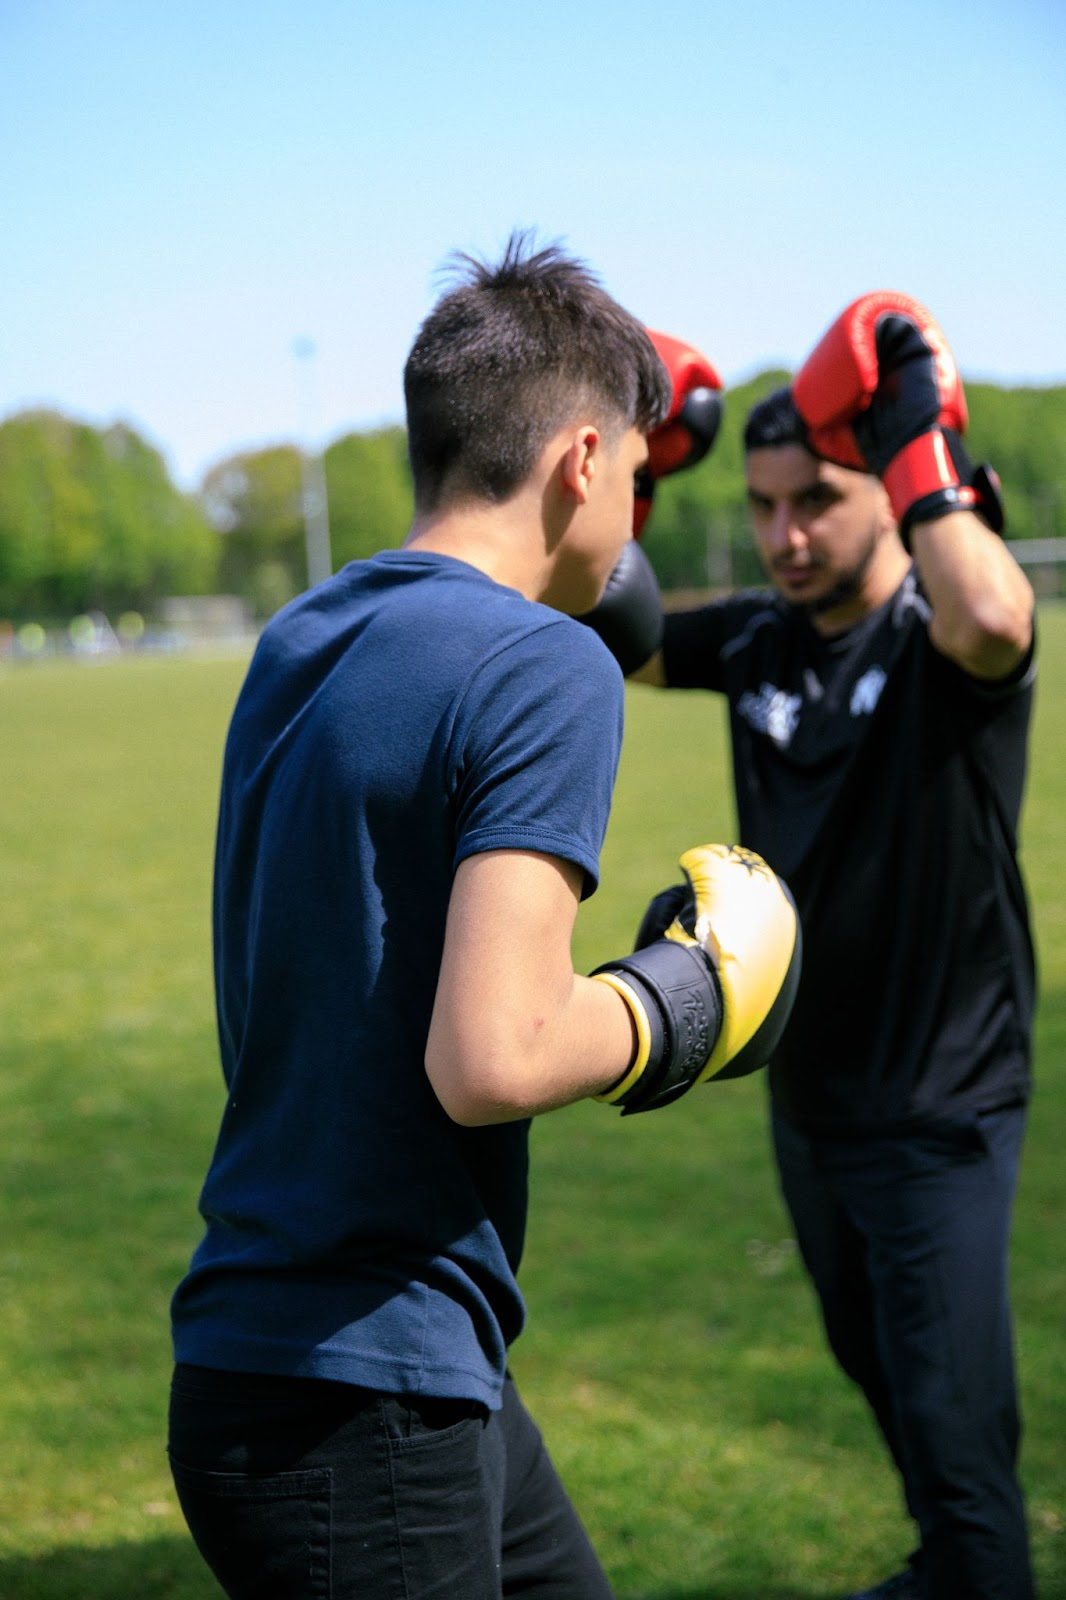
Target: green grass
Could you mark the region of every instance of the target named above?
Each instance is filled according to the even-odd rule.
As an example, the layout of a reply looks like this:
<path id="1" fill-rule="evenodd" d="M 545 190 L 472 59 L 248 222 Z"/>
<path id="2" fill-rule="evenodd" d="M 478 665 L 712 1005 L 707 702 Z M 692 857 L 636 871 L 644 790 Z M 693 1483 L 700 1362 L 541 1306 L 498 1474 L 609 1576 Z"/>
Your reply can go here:
<path id="1" fill-rule="evenodd" d="M 128 660 L 91 667 L 52 663 L 0 672 L 0 935 L 0 1187 L 0 1595 L 5 1600 L 207 1600 L 217 1592 L 186 1537 L 170 1486 L 163 1445 L 169 1354 L 166 1302 L 199 1233 L 194 1205 L 222 1101 L 213 1030 L 208 919 L 211 850 L 221 744 L 243 662 Z M 885 1575 L 910 1547 L 896 1486 L 862 1405 L 830 1363 L 776 1192 L 767 1146 L 762 1082 L 756 1079 L 707 1088 L 667 1113 L 625 1121 L 590 1103 L 541 1120 L 534 1130 L 533 1205 L 523 1278 L 531 1319 L 513 1354 L 516 1373 L 624 1600 L 817 1600 Z M 1066 1596 L 1066 1400 L 1063 1150 L 1066 1146 L 1066 753 L 1057 722 L 1066 691 L 1066 611 L 1042 615 L 1044 656 L 1024 840 L 1043 974 L 1036 1099 L 1018 1209 L 1014 1277 L 1026 1430 L 1024 1465 L 1043 1600 Z M 585 968 L 626 946 L 649 896 L 676 876 L 676 857 L 688 844 L 733 834 L 723 716 L 715 700 L 633 688 L 618 796 L 604 858 L 604 886 L 580 914 L 574 957 Z"/>

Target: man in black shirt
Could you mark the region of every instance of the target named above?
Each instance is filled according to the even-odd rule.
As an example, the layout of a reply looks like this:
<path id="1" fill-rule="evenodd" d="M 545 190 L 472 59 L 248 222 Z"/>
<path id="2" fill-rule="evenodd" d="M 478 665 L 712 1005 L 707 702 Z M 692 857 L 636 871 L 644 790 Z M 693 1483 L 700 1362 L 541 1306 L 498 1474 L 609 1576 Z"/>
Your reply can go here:
<path id="1" fill-rule="evenodd" d="M 637 676 L 666 686 L 719 690 L 729 703 L 740 836 L 789 882 L 802 916 L 806 962 L 791 1022 L 770 1064 L 774 1140 L 781 1182 L 837 1361 L 864 1390 L 897 1465 L 922 1542 L 909 1567 L 867 1594 L 966 1600 L 1028 1600 L 1033 1595 L 1024 1507 L 1015 1472 L 1019 1428 L 1007 1289 L 1007 1241 L 1029 1082 L 1034 961 L 1016 848 L 1034 675 L 1033 592 L 994 528 L 1002 523 L 994 478 L 969 463 L 958 439 L 966 424 L 965 398 L 943 336 L 925 310 L 903 295 L 865 295 L 834 324 L 792 384 L 753 408 L 744 434 L 749 504 L 757 548 L 775 592 L 749 592 L 666 618 L 662 650 Z"/>

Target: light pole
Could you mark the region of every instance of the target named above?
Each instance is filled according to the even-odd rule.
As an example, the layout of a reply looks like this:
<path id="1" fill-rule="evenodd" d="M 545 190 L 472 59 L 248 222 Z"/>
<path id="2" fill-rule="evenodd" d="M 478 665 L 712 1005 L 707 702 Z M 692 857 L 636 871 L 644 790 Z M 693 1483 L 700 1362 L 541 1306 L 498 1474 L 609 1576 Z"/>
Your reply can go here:
<path id="1" fill-rule="evenodd" d="M 302 499 L 308 583 L 310 588 L 326 580 L 332 572 L 326 477 L 322 455 L 313 446 L 313 385 L 316 348 L 310 337 L 302 336 L 293 341 L 293 354 L 301 364 L 305 375 L 303 387 L 303 446 L 301 450 L 302 478 Z"/>

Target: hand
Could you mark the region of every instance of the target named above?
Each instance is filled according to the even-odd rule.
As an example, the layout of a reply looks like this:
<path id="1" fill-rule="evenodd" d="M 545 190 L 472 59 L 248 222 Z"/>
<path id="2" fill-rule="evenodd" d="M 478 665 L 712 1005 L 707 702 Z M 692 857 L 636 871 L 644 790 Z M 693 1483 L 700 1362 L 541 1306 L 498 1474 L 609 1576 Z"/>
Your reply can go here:
<path id="1" fill-rule="evenodd" d="M 955 363 L 942 331 L 925 308 L 909 297 L 889 291 L 863 295 L 843 312 L 804 363 L 792 384 L 793 398 L 808 431 L 811 448 L 817 454 L 843 465 L 875 473 L 882 478 L 905 543 L 912 525 L 958 510 L 978 510 L 996 532 L 1004 525 L 997 481 L 987 466 L 975 470 L 960 440 L 969 420 L 965 396 Z"/>
<path id="2" fill-rule="evenodd" d="M 679 918 L 688 925 L 694 918 L 694 898 L 691 884 L 687 881 L 672 885 L 658 893 L 649 904 L 640 923 L 634 943 L 634 951 L 640 951 L 664 936 L 675 919 Z"/>
<path id="3" fill-rule="evenodd" d="M 721 380 L 712 364 L 695 348 L 670 336 L 649 330 L 650 337 L 671 378 L 672 398 L 667 416 L 648 436 L 649 463 L 638 473 L 634 512 L 634 536 L 640 538 L 650 511 L 655 485 L 660 478 L 695 465 L 707 455 L 715 440 L 722 415 Z"/>
<path id="4" fill-rule="evenodd" d="M 702 1081 L 748 1074 L 764 1065 L 778 1043 L 792 1008 L 800 973 L 802 934 L 789 890 L 756 853 L 733 846 L 707 845 L 687 851 L 679 860 L 687 882 L 663 893 L 676 898 L 681 887 L 683 903 L 662 936 L 627 956 L 603 965 L 591 975 L 615 988 L 630 1009 L 638 1040 L 635 1059 L 623 1077 L 598 1098 L 630 1114 L 665 1106 Z M 648 910 L 661 916 L 663 895 Z"/>

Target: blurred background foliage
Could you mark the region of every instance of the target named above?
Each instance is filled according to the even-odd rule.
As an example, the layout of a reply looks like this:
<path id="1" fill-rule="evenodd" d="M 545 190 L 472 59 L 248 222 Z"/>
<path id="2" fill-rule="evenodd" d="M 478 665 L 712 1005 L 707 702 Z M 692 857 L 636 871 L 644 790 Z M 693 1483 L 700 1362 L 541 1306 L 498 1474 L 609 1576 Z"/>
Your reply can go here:
<path id="1" fill-rule="evenodd" d="M 98 428 L 51 411 L 23 411 L 0 422 L 0 619 L 54 621 L 81 612 L 157 614 L 165 597 L 225 594 L 240 597 L 253 620 L 262 621 L 307 584 L 304 502 L 308 461 L 296 444 L 285 442 L 225 457 L 209 469 L 195 492 L 183 492 L 172 481 L 162 454 L 123 422 Z M 689 593 L 756 582 L 761 578 L 747 532 L 741 430 L 751 405 L 790 376 L 771 369 L 728 391 L 721 433 L 712 454 L 696 468 L 660 483 L 644 543 L 665 591 Z M 991 459 L 1003 480 L 1010 538 L 1027 541 L 1066 537 L 1066 387 L 1010 388 L 971 382 L 967 387 L 971 419 L 967 442 L 975 461 Z M 403 542 L 413 510 L 404 428 L 394 426 L 342 435 L 323 454 L 333 568 Z"/>

